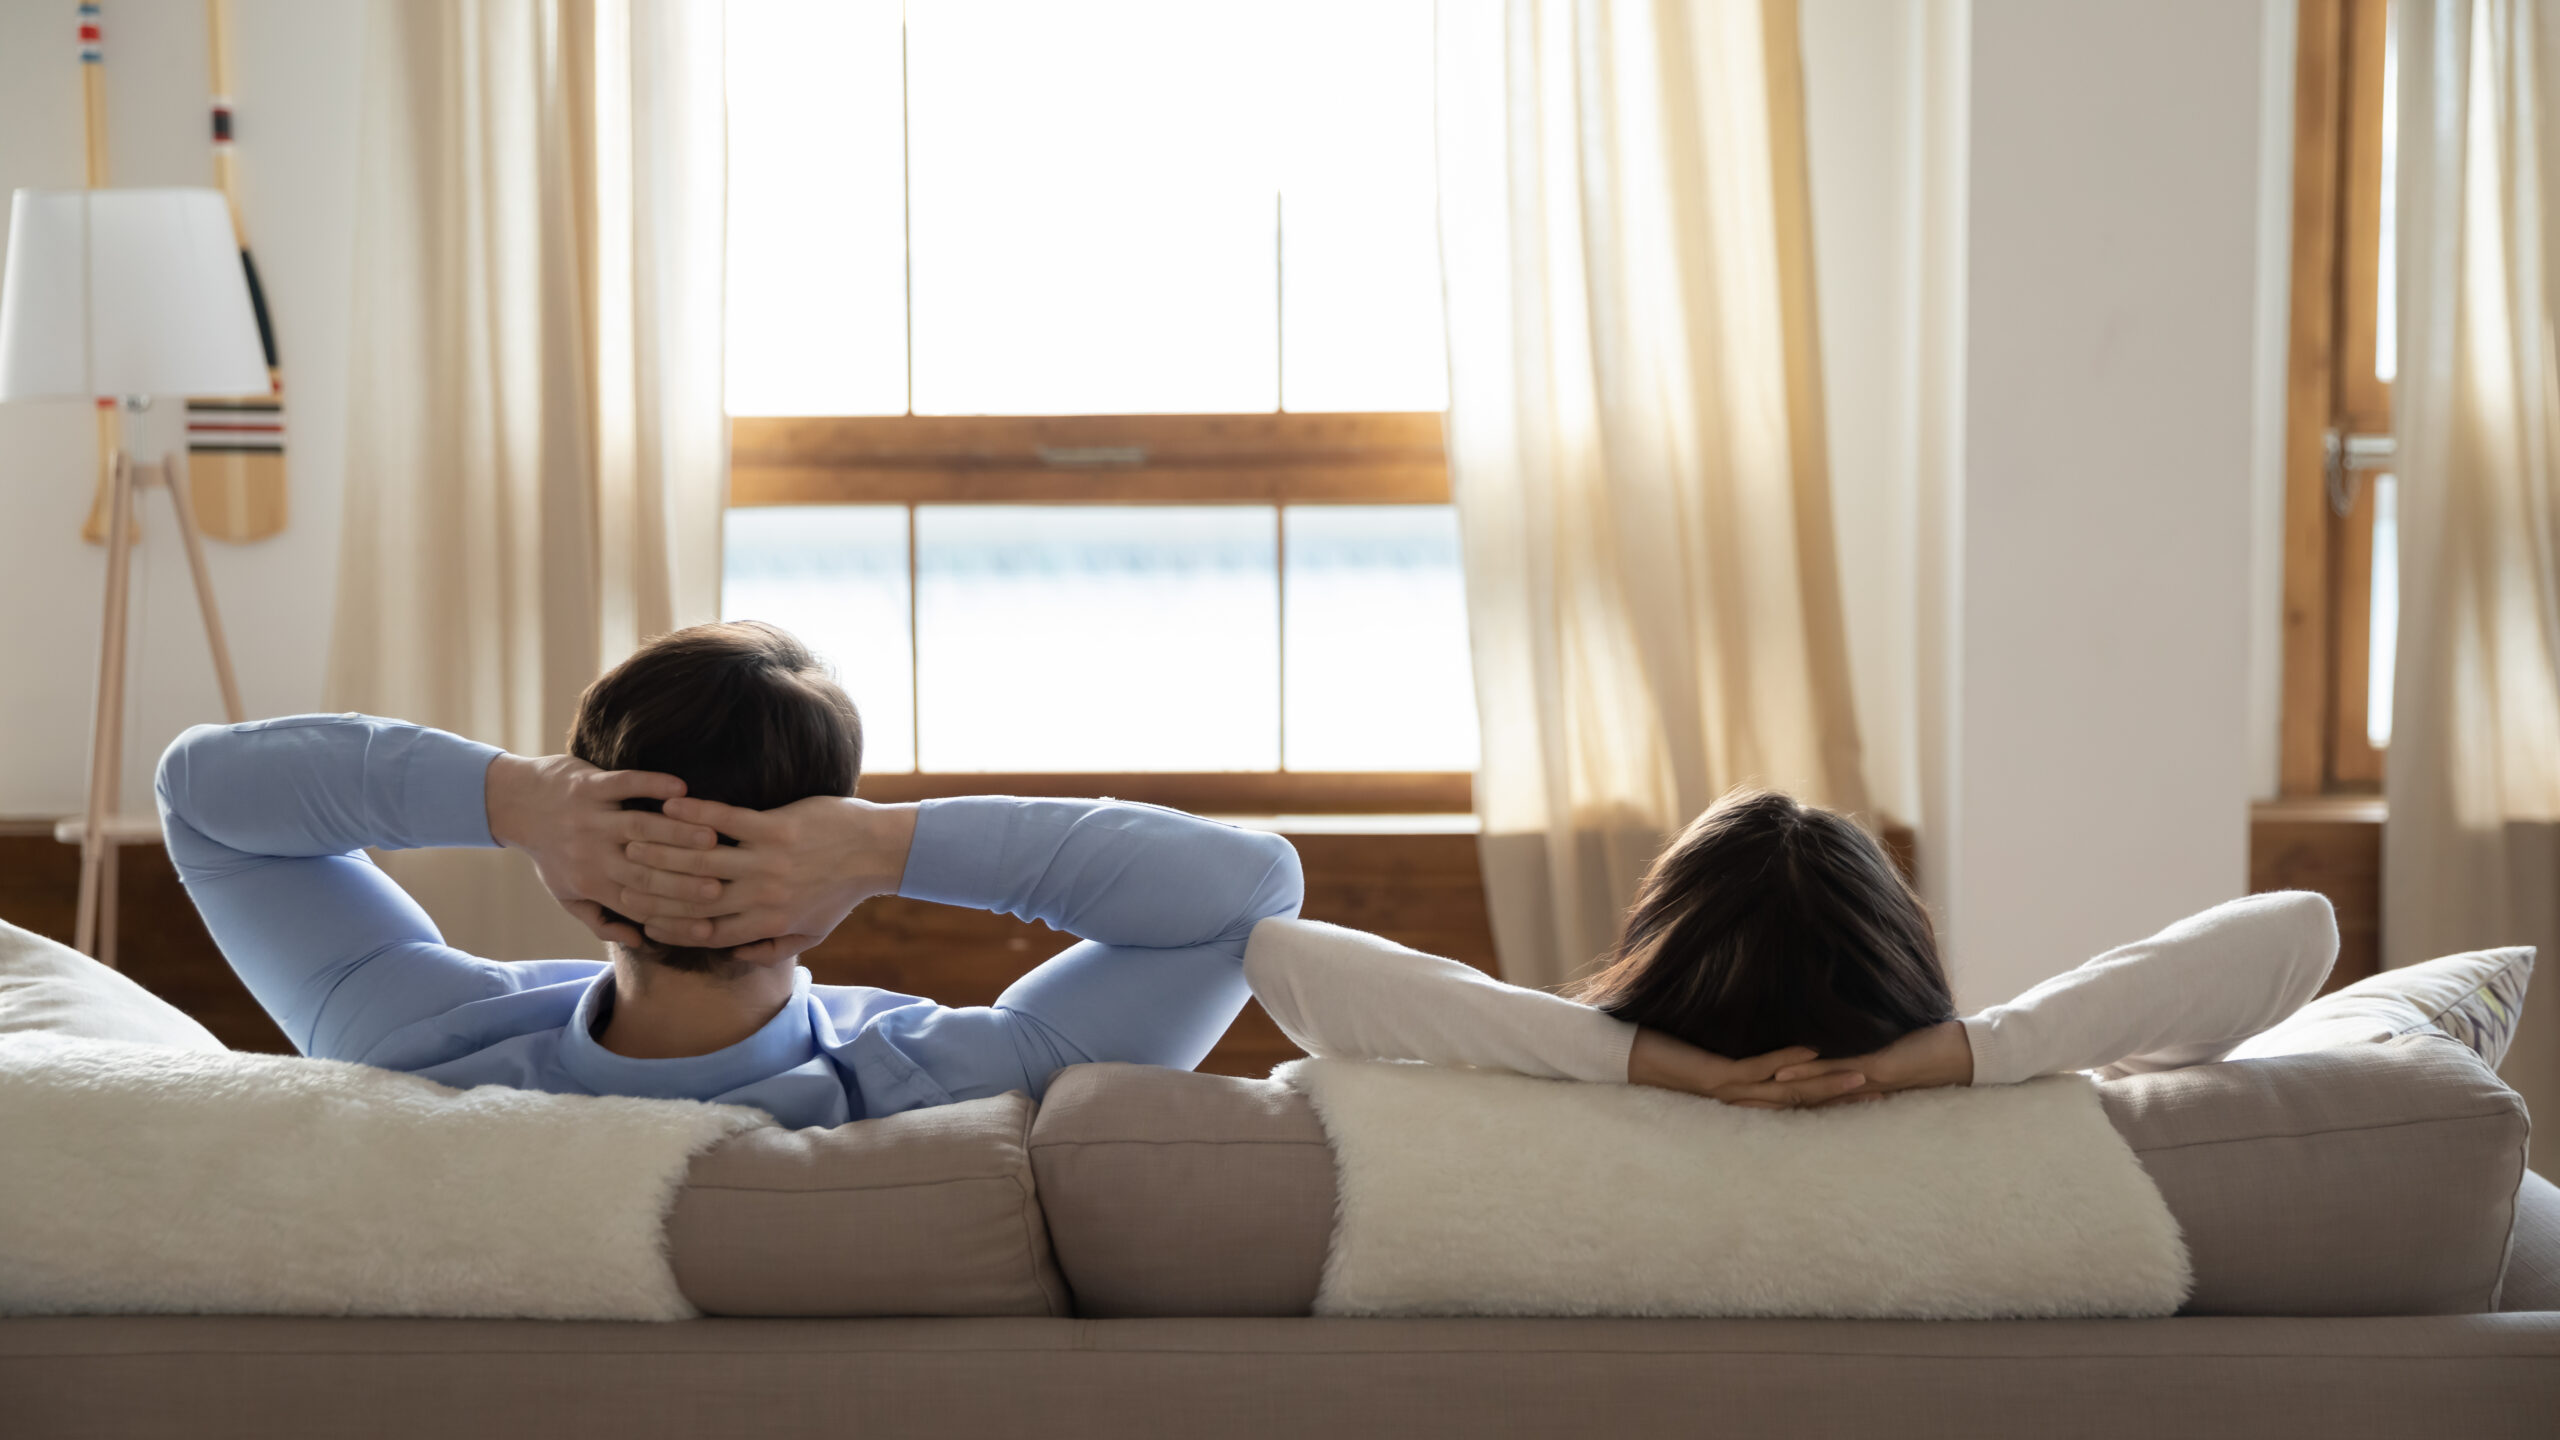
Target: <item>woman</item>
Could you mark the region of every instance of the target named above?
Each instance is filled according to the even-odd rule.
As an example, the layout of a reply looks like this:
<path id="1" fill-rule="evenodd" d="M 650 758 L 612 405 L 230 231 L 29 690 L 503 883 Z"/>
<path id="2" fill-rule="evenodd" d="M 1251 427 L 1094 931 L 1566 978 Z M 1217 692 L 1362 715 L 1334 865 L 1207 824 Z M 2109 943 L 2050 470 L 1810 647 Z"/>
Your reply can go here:
<path id="1" fill-rule="evenodd" d="M 1311 1053 L 1493 1068 L 1546 1077 L 1661 1086 L 1766 1109 L 1821 1105 L 1932 1086 L 2009 1083 L 2076 1069 L 2111 1077 L 2213 1061 L 2316 995 L 2337 954 L 2335 920 L 2326 898 L 2302 891 L 2260 895 L 2220 905 L 2038 985 L 2009 1003 L 1958 1019 L 1926 911 L 1875 840 L 1845 818 L 1769 792 L 1740 792 L 1704 812 L 1649 869 L 1614 954 L 1567 998 L 1502 984 L 1465 965 L 1408 950 L 1371 935 L 1298 921 L 1258 928 L 1243 965 L 1254 994 L 1292 1040 Z M 825 834 L 860 823 L 824 801 L 783 812 L 802 827 L 787 839 L 774 818 L 686 799 L 669 802 L 668 814 L 745 840 L 738 848 L 632 843 L 618 904 L 649 917 L 650 935 L 726 944 L 773 932 L 816 930 L 842 914 Z M 806 933 L 771 943 L 806 947 Z"/>
<path id="2" fill-rule="evenodd" d="M 1766 1108 L 1874 1099 L 1903 1088 L 2008 1083 L 2079 1069 L 2107 1078 L 2211 1062 L 2316 996 L 2338 951 L 2334 917 L 2325 897 L 2303 891 L 2258 895 L 2217 906 L 2044 982 L 2006 1004 L 1957 1019 L 1926 911 L 1874 840 L 1847 819 L 1776 794 L 1744 791 L 1705 811 L 1649 869 L 1614 954 L 1566 1000 L 1496 983 L 1468 967 L 1308 925 L 1258 931 L 1246 967 L 1257 996 L 1295 1041 L 1315 1055 L 1359 1055 L 1489 1067 L 1548 1077 L 1650 1084 Z M 1721 1057 L 1770 1051 L 1739 1067 Z"/>

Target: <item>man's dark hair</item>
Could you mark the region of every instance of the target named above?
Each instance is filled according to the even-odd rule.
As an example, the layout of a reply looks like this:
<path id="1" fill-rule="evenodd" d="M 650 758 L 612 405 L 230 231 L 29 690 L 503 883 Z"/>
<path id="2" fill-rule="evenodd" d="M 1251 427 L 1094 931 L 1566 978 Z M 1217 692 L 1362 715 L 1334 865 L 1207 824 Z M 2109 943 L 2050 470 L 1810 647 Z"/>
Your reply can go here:
<path id="1" fill-rule="evenodd" d="M 692 626 L 652 640 L 588 687 L 579 700 L 569 736 L 569 753 L 602 769 L 659 771 L 682 778 L 690 796 L 763 811 L 816 795 L 852 795 L 859 780 L 863 737 L 858 710 L 813 653 L 789 632 L 760 621 L 737 621 Z M 727 968 L 733 955 L 730 949 L 668 946 L 652 941 L 631 949 L 642 958 L 680 970 L 710 972 Z M 625 808 L 660 810 L 657 799 L 632 799 Z"/>
<path id="2" fill-rule="evenodd" d="M 1826 1059 L 1865 1054 L 1955 1014 L 1927 910 L 1875 839 L 1848 818 L 1769 791 L 1743 791 L 1728 795 L 1697 818 L 1649 869 L 1618 943 L 1600 971 L 1569 992 L 1573 998 L 1732 1059 L 1796 1045 L 1815 1046 Z"/>

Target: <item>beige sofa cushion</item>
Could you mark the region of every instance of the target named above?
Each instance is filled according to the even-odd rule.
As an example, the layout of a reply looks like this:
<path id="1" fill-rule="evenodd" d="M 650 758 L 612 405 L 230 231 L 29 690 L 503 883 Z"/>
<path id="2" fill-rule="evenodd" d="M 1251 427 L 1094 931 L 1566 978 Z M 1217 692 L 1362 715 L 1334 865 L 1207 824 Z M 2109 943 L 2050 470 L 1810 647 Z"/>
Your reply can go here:
<path id="1" fill-rule="evenodd" d="M 2502 1312 L 2560 1311 L 2560 1188 L 2541 1175 L 2528 1172 L 2519 1191 L 2516 1231 L 2500 1293 L 2499 1308 Z"/>
<path id="2" fill-rule="evenodd" d="M 2185 1313 L 2322 1315 L 2476 1313 L 2496 1310 L 2530 1129 L 2522 1102 L 2468 1047 L 2438 1034 L 2414 1034 L 2388 1041 L 2136 1076 L 2099 1087 L 2111 1117 L 2161 1189 L 2188 1238 L 2197 1280 Z"/>
<path id="3" fill-rule="evenodd" d="M 2196 1275 L 2192 1312 L 2311 1315 L 2467 1313 L 2493 1310 L 2514 1218 L 2527 1129 L 2522 1103 L 2468 1050 L 2440 1036 L 2414 1036 L 2378 1045 L 2140 1076 L 2100 1087 L 2111 1117 L 2153 1177 L 2191 1246 Z M 1332 1158 L 1310 1106 L 1284 1085 L 1133 1066 L 1073 1067 L 1054 1080 L 1030 1143 L 1057 1256 L 1083 1314 L 1098 1316 L 1307 1314 L 1312 1306 L 1329 1243 L 1334 1199 Z"/>
<path id="4" fill-rule="evenodd" d="M 697 1156 L 666 1224 L 675 1276 L 688 1299 L 708 1314 L 756 1316 L 926 1316 L 1067 1315 L 1070 1301 L 1050 1251 L 1025 1143 L 1035 1107 L 1027 1097 L 1014 1093 L 825 1129 L 764 1129 L 737 1136 Z"/>
<path id="5" fill-rule="evenodd" d="M 1323 1129 L 1306 1100 L 1283 1084 L 1116 1063 L 1073 1066 L 1053 1078 L 1031 1135 L 1031 1152 L 1053 1241 L 1080 1314 L 1098 1317 L 1194 1315 L 1281 1316 L 1310 1314 L 1330 1239 L 1335 1203 L 1333 1160 Z"/>

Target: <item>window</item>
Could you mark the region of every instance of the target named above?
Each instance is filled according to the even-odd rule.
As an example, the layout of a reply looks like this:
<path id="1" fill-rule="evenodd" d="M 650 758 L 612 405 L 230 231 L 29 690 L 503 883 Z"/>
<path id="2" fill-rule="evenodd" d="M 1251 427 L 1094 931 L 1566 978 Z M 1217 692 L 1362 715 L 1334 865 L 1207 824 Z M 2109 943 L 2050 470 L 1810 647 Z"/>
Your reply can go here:
<path id="1" fill-rule="evenodd" d="M 2378 790 L 2389 736 L 2397 617 L 2397 484 L 2392 469 L 2391 383 L 2396 370 L 2392 196 L 2395 80 L 2387 0 L 2301 0 L 2298 27 L 2292 321 L 2288 406 L 2282 785 L 2288 795 Z"/>
<path id="2" fill-rule="evenodd" d="M 1477 744 L 1454 525 L 1439 420 L 1444 394 L 1432 165 L 1430 0 L 1299 0 L 1295 3 L 734 0 L 729 11 L 732 492 L 724 612 L 781 622 L 829 657 L 866 713 L 868 773 L 911 776 L 865 793 L 954 788 L 1094 788 L 1218 809 L 1464 809 Z"/>

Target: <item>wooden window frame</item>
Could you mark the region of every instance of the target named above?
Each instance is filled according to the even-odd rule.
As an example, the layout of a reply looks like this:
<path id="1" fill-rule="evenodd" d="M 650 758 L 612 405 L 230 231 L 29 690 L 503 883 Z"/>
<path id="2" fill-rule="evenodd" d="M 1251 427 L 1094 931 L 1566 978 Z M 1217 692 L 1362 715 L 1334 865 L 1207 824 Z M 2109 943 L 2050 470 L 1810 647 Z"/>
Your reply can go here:
<path id="1" fill-rule="evenodd" d="M 2387 0 L 2301 0 L 2298 8 L 2290 335 L 2288 356 L 2280 789 L 2287 796 L 2374 792 L 2382 785 L 2385 758 L 2367 736 L 2375 486 L 2370 475 L 2345 472 L 2351 503 L 2342 515 L 2331 500 L 2331 434 L 2391 433 L 2391 388 L 2373 363 L 2377 322 Z"/>
<path id="2" fill-rule="evenodd" d="M 907 416 L 804 418 L 736 417 L 731 422 L 731 506 L 829 504 L 1202 504 L 1446 504 L 1451 496 L 1439 412 L 1271 413 L 1203 415 Z"/>
<path id="3" fill-rule="evenodd" d="M 729 505 L 927 504 L 1447 504 L 1451 495 L 1441 415 L 1437 412 L 1274 413 L 1189 415 L 733 417 Z M 1115 797 L 1216 814 L 1440 814 L 1472 810 L 1472 776 L 1466 772 L 1338 772 L 1336 771 L 979 773 L 925 771 L 864 777 L 865 798 L 902 802 L 974 793 Z"/>

